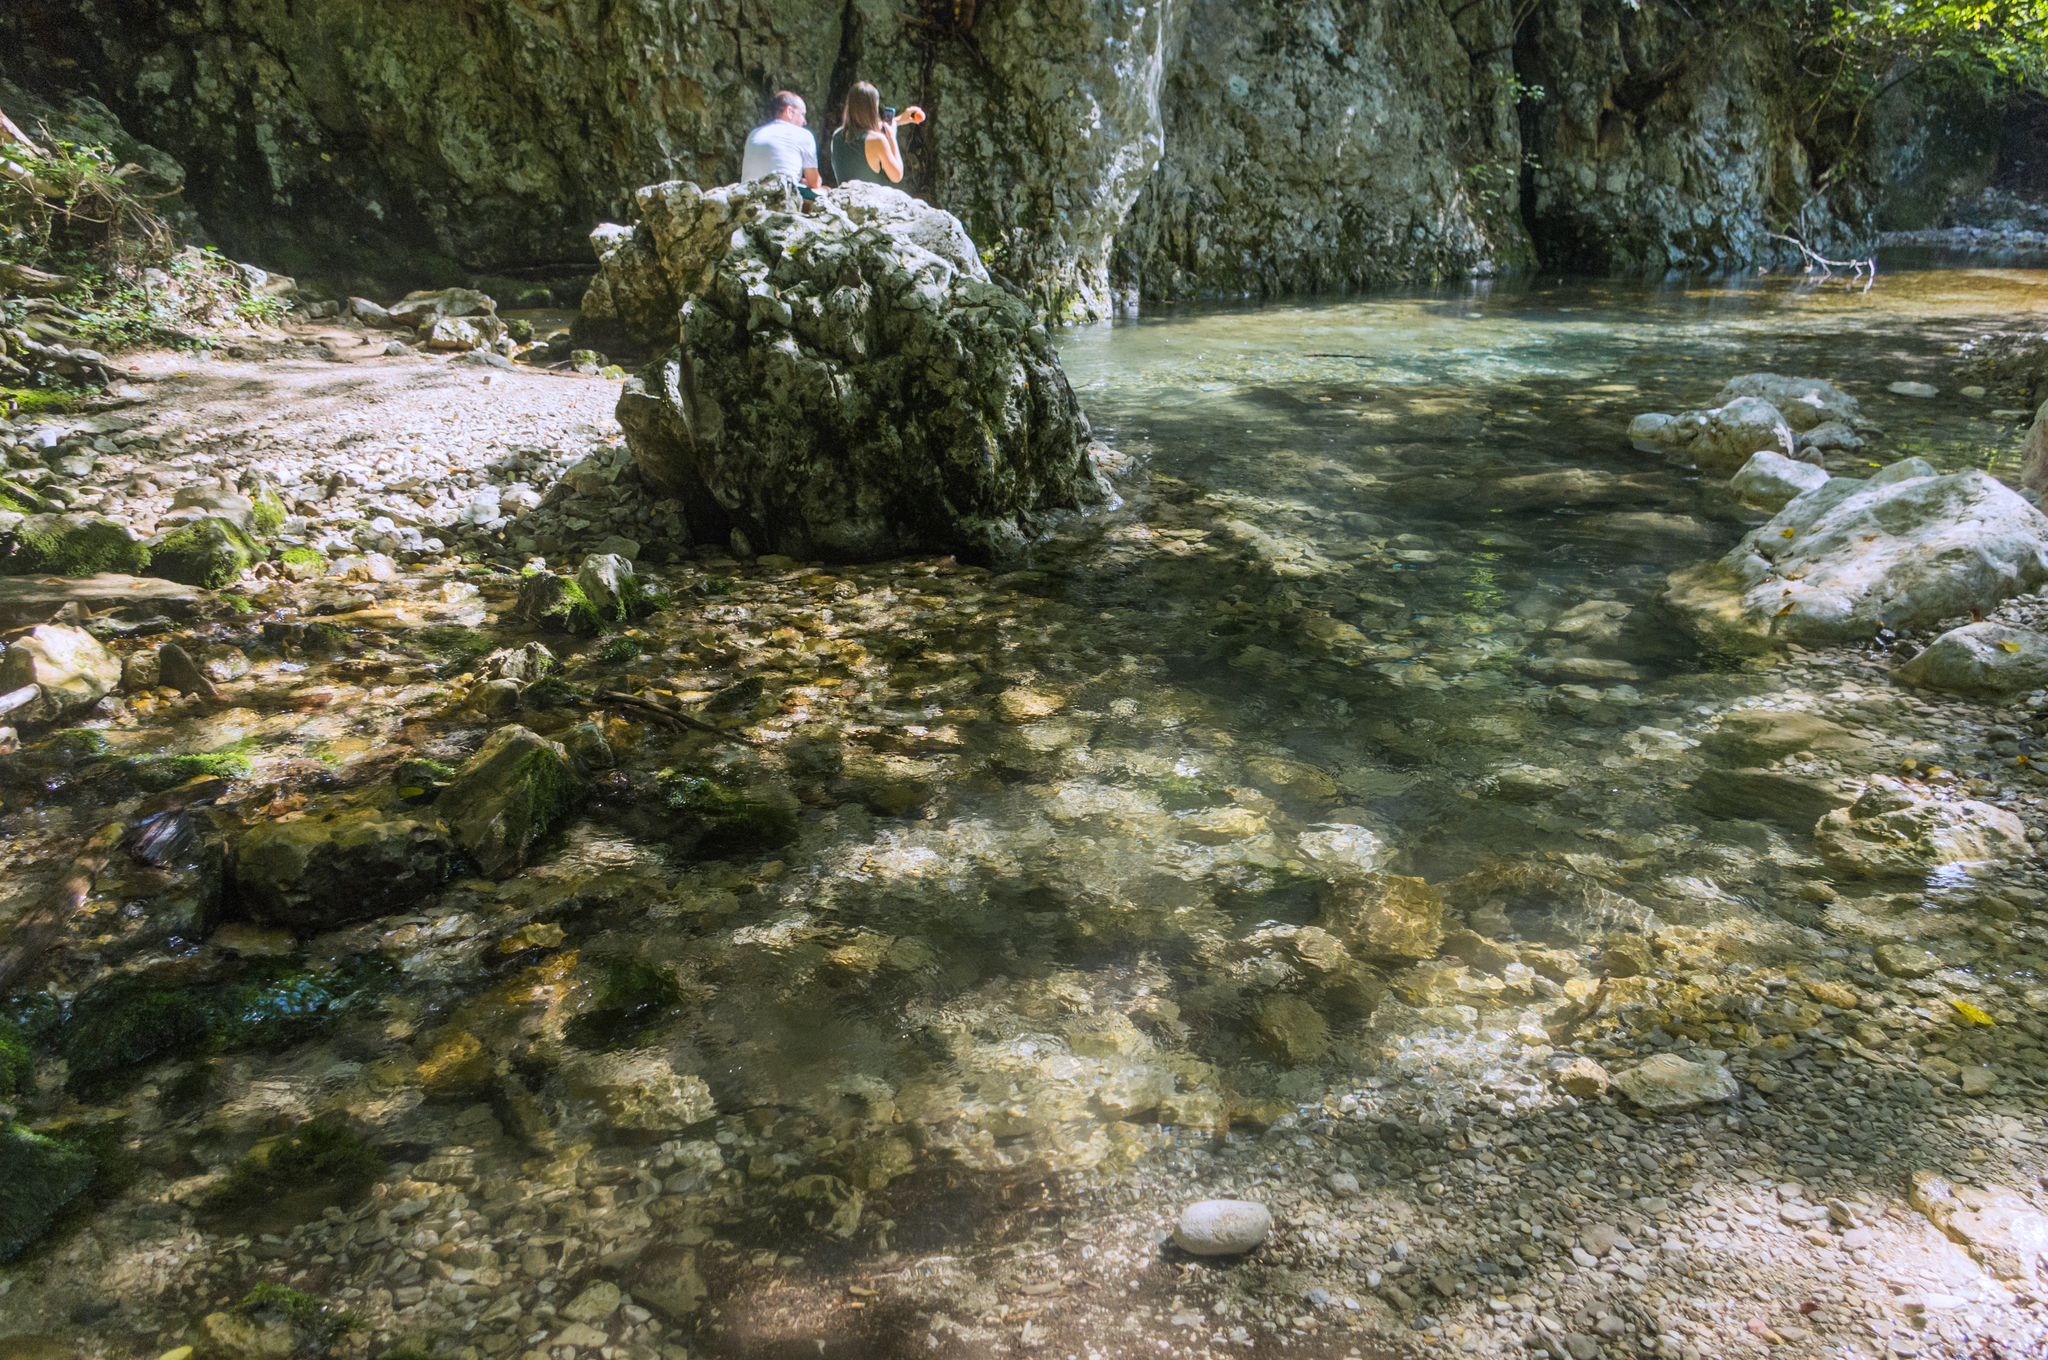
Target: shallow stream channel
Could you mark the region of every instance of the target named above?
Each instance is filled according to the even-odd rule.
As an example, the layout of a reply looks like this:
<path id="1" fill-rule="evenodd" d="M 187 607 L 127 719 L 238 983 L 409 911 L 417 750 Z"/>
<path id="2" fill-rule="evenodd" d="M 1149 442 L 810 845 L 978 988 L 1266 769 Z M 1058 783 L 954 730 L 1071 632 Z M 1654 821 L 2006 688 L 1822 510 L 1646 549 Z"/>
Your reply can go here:
<path id="1" fill-rule="evenodd" d="M 1061 336 L 1067 375 L 1121 469 L 1117 507 L 1071 521 L 1021 568 L 995 573 L 942 560 L 848 567 L 698 555 L 647 571 L 675 604 L 617 637 L 577 643 L 511 623 L 512 578 L 427 562 L 323 611 L 285 586 L 185 645 L 233 647 L 247 664 L 211 706 L 159 692 L 71 740 L 99 770 L 43 743 L 43 800 L 5 799 L 15 864 L 91 829 L 93 800 L 139 796 L 107 774 L 171 752 L 234 752 L 229 795 L 154 864 L 108 875 L 85 913 L 105 949 L 13 1009 L 39 1047 L 26 1114 L 111 1152 L 98 1198 L 0 1278 L 0 1327 L 82 1357 L 292 1347 L 472 1360 L 684 1360 L 688 1356 L 1632 1354 L 1844 1354 L 1932 1354 L 1991 1335 L 2038 1344 L 2039 1315 L 1903 1206 L 1908 1168 L 2032 1186 L 2048 1071 L 2043 874 L 2033 859 L 1919 882 L 1839 880 L 1813 852 L 1813 821 L 1885 773 L 2042 820 L 2038 713 L 1901 689 L 1885 673 L 1912 637 L 1744 663 L 1702 655 L 1655 605 L 1667 572 L 1722 554 L 1763 519 L 1714 478 L 1628 446 L 1631 417 L 1707 406 L 1725 380 L 1758 370 L 1833 380 L 1885 431 L 1834 473 L 1915 456 L 2012 480 L 2028 413 L 1958 390 L 1952 346 L 2048 308 L 2048 271 L 1962 265 L 1815 286 L 1776 276 L 1693 286 L 1547 282 L 1164 314 Z M 450 880 L 402 913 L 340 924 L 237 909 L 217 847 L 261 819 L 400 814 L 505 720 L 564 742 L 589 771 L 579 810 L 521 873 Z M 485 651 L 537 641 L 562 662 L 558 693 L 651 692 L 717 732 L 652 726 L 627 706 L 485 702 Z M 1607 1075 L 1666 1052 L 1727 1067 L 1738 1097 L 1660 1120 L 1607 1093 Z M 1278 1225 L 1250 1258 L 1195 1258 L 1165 1239 L 1183 1204 L 1212 1196 L 1260 1200 Z M 1914 977 L 1872 965 L 1882 943 L 1934 951 Z"/>

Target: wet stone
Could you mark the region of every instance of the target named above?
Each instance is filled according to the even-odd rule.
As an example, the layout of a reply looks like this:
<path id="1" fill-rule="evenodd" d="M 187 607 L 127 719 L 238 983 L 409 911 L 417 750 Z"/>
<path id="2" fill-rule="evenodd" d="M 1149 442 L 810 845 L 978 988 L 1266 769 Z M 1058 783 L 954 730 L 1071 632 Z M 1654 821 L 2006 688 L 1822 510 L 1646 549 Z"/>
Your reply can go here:
<path id="1" fill-rule="evenodd" d="M 1273 1230 L 1273 1216 L 1264 1205 L 1240 1200 L 1207 1200 L 1190 1205 L 1181 1212 L 1174 1234 L 1175 1243 L 1192 1254 L 1208 1256 L 1241 1254 L 1258 1246 Z"/>

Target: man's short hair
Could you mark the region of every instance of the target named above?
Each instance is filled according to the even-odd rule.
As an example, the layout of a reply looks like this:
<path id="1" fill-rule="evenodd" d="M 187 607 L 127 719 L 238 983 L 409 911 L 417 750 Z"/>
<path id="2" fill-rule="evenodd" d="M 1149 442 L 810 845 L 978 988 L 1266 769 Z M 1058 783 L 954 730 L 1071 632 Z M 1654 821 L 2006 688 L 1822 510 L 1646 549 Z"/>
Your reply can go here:
<path id="1" fill-rule="evenodd" d="M 801 97 L 790 91 L 785 90 L 777 92 L 768 99 L 766 107 L 766 117 L 771 120 L 778 118 L 786 111 L 792 109 L 805 109 L 806 105 Z"/>

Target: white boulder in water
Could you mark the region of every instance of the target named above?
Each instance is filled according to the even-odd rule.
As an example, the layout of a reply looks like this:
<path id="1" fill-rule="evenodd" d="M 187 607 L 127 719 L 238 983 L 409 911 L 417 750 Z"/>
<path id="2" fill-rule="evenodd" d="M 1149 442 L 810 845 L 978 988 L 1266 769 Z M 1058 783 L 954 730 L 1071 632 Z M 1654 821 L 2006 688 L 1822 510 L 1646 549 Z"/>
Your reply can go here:
<path id="1" fill-rule="evenodd" d="M 1977 469 L 1941 476 L 1922 460 L 1910 458 L 1866 480 L 1838 478 L 1793 500 L 1721 560 L 1674 573 L 1660 601 L 1713 648 L 1750 653 L 1781 642 L 1841 642 L 1872 638 L 1880 628 L 1919 627 L 1993 605 L 2048 581 L 2048 518 L 2013 491 Z"/>
<path id="2" fill-rule="evenodd" d="M 1630 425 L 1628 435 L 1635 448 L 1685 459 L 1705 469 L 1737 469 L 1758 450 L 1768 450 L 1791 460 L 1797 457 L 1792 431 L 1775 407 L 1761 398 L 1739 397 L 1716 408 L 1686 412 L 1676 416 L 1649 414 L 1637 417 Z"/>
<path id="3" fill-rule="evenodd" d="M 1754 453 L 1731 480 L 1730 485 L 1745 501 L 1773 510 L 1779 510 L 1796 497 L 1825 485 L 1830 479 L 1825 470 L 1812 464 L 1793 460 L 1767 450 Z"/>
<path id="4" fill-rule="evenodd" d="M 1210 1256 L 1240 1254 L 1260 1245 L 1272 1231 L 1273 1219 L 1269 1210 L 1261 1204 L 1236 1200 L 1206 1200 L 1189 1205 L 1182 1211 L 1174 1236 L 1175 1243 L 1192 1254 Z"/>
<path id="5" fill-rule="evenodd" d="M 1732 378 L 1715 398 L 1716 405 L 1725 405 L 1739 398 L 1757 398 L 1772 404 L 1793 432 L 1802 434 L 1823 425 L 1839 424 L 1861 432 L 1872 428 L 1862 416 L 1856 400 L 1825 380 L 1760 372 Z"/>

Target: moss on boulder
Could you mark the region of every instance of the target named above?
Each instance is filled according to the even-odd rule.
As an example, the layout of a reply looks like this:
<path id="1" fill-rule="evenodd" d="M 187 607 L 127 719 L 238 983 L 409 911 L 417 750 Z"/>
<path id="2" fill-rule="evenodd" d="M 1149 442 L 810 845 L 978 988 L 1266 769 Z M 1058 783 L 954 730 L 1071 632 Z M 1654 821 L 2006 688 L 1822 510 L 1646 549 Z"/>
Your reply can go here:
<path id="1" fill-rule="evenodd" d="M 581 794 L 581 783 L 563 747 L 515 724 L 498 729 L 463 767 L 435 805 L 459 843 L 487 876 L 502 877 L 525 865 L 538 841 L 556 826 Z"/>
<path id="2" fill-rule="evenodd" d="M 88 1189 L 98 1169 L 92 1155 L 67 1141 L 37 1134 L 18 1124 L 0 1126 L 0 1163 L 8 1173 L 0 1179 L 0 1263 L 11 1259 L 46 1233 L 60 1212 Z"/>
<path id="3" fill-rule="evenodd" d="M 227 518 L 206 515 L 149 540 L 151 574 L 184 584 L 215 590 L 239 578 L 242 572 L 263 556 L 263 551 L 253 538 Z"/>
<path id="4" fill-rule="evenodd" d="M 603 630 L 604 620 L 582 587 L 575 581 L 542 569 L 528 572 L 522 579 L 513 612 L 516 617 L 538 627 L 584 636 L 592 636 Z"/>
<path id="5" fill-rule="evenodd" d="M 315 930 L 404 910 L 448 881 L 454 872 L 455 852 L 444 830 L 431 819 L 388 815 L 375 810 L 351 810 L 327 817 L 265 823 L 245 833 L 234 850 L 232 875 L 236 899 L 255 921 L 298 929 Z"/>
<path id="6" fill-rule="evenodd" d="M 0 563 L 0 571 L 9 574 L 49 574 L 70 577 L 84 577 L 106 572 L 139 575 L 150 565 L 151 551 L 130 529 L 111 519 L 94 513 L 30 515 L 14 529 L 11 552 Z"/>

